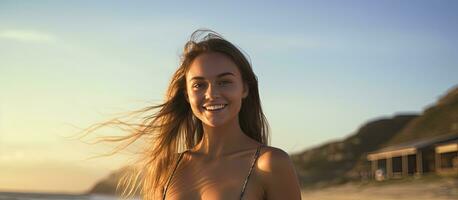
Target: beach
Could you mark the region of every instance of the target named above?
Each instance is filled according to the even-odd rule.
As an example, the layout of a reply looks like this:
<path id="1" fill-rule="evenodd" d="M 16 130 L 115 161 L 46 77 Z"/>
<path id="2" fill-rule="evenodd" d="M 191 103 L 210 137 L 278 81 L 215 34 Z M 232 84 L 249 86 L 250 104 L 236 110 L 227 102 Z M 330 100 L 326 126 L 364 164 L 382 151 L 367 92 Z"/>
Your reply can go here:
<path id="1" fill-rule="evenodd" d="M 302 199 L 305 200 L 458 200 L 458 177 L 448 178 L 428 177 L 417 180 L 412 179 L 378 182 L 373 181 L 361 183 L 349 183 L 341 185 L 316 189 L 312 189 L 302 190 Z M 96 195 L 80 195 L 58 194 L 32 193 L 24 193 L 0 192 L 0 200 L 87 200 L 114 200 L 118 198 L 112 196 Z"/>
<path id="2" fill-rule="evenodd" d="M 458 179 L 454 178 L 450 178 L 448 179 L 444 179 L 432 181 L 421 181 L 393 183 L 370 183 L 366 184 L 356 183 L 350 183 L 338 186 L 312 190 L 302 190 L 302 200 L 458 200 Z"/>

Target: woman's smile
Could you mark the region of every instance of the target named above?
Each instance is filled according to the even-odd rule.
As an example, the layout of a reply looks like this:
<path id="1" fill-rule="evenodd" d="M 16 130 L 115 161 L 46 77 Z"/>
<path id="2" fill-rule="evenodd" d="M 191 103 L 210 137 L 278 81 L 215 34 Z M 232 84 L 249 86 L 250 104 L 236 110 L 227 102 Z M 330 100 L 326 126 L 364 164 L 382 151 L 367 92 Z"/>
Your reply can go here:
<path id="1" fill-rule="evenodd" d="M 203 106 L 203 107 L 206 111 L 213 112 L 219 111 L 223 109 L 228 105 L 226 104 L 214 104 L 216 105 Z"/>

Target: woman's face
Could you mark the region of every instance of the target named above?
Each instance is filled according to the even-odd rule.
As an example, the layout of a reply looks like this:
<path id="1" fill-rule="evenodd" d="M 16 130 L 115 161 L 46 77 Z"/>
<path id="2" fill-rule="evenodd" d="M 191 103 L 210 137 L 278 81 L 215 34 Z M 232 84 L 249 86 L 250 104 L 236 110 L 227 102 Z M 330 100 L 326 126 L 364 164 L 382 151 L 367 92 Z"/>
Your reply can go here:
<path id="1" fill-rule="evenodd" d="M 231 123 L 238 122 L 238 114 L 240 110 L 242 102 L 242 98 L 245 98 L 248 94 L 247 86 L 245 87 L 240 73 L 235 63 L 228 57 L 221 53 L 212 53 L 203 53 L 195 58 L 186 74 L 186 87 L 187 99 L 195 116 L 202 121 L 203 124 L 213 127 L 217 127 Z"/>

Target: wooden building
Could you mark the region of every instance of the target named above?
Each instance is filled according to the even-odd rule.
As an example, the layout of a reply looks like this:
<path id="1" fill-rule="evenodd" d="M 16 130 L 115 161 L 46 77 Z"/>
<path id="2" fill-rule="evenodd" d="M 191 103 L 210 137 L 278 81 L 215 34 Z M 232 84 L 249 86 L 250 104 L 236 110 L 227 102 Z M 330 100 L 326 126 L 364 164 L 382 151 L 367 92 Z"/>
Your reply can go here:
<path id="1" fill-rule="evenodd" d="M 420 175 L 427 172 L 450 173 L 454 173 L 458 172 L 458 134 L 449 134 L 443 136 L 427 139 L 413 141 L 393 146 L 389 146 L 376 151 L 368 153 L 367 158 L 371 163 L 371 174 L 375 179 L 380 180 L 395 178 L 411 175 Z"/>
<path id="2" fill-rule="evenodd" d="M 435 160 L 436 172 L 440 173 L 441 174 L 449 174 L 458 173 L 458 139 L 455 139 L 455 140 L 448 142 L 436 145 L 435 150 L 436 154 Z"/>

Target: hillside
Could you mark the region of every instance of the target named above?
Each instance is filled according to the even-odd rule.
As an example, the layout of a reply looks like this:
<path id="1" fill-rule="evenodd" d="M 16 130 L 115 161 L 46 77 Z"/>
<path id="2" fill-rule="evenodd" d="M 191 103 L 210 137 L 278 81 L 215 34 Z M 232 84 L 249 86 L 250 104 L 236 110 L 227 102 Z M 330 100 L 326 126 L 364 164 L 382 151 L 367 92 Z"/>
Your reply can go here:
<path id="1" fill-rule="evenodd" d="M 116 193 L 116 189 L 118 182 L 124 174 L 128 173 L 132 169 L 128 167 L 124 167 L 111 173 L 110 175 L 96 183 L 87 193 L 94 194 L 103 194 L 112 195 Z M 121 191 L 117 192 L 120 193 Z"/>
<path id="2" fill-rule="evenodd" d="M 386 146 L 391 145 L 397 144 L 409 141 L 413 139 L 419 139 L 426 138 L 452 133 L 458 133 L 458 86 L 449 91 L 442 97 L 439 100 L 436 104 L 426 109 L 422 114 L 422 115 L 415 119 L 410 123 L 399 133 L 385 144 Z"/>
<path id="3" fill-rule="evenodd" d="M 299 154 L 290 155 L 296 167 L 297 172 L 304 187 L 317 186 L 347 182 L 346 174 L 352 169 L 359 160 L 364 159 L 364 153 L 378 149 L 387 141 L 393 137 L 412 120 L 418 115 L 400 115 L 389 119 L 382 119 L 370 122 L 363 126 L 353 135 L 341 141 L 334 142 L 325 144 L 313 149 L 307 150 Z"/>
<path id="4" fill-rule="evenodd" d="M 347 182 L 351 180 L 364 178 L 369 170 L 369 163 L 366 159 L 366 153 L 384 147 L 409 141 L 428 138 L 454 133 L 458 133 L 458 86 L 449 91 L 432 106 L 427 109 L 420 115 L 401 115 L 388 119 L 375 120 L 364 125 L 354 134 L 340 141 L 324 144 L 316 148 L 311 149 L 295 155 L 291 155 L 296 166 L 303 187 L 318 187 Z"/>

